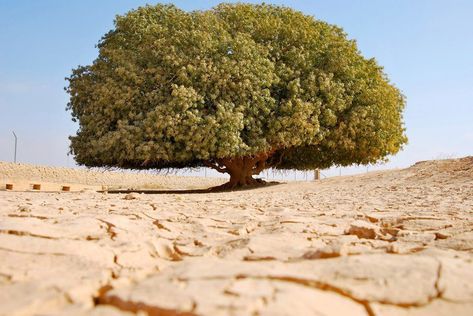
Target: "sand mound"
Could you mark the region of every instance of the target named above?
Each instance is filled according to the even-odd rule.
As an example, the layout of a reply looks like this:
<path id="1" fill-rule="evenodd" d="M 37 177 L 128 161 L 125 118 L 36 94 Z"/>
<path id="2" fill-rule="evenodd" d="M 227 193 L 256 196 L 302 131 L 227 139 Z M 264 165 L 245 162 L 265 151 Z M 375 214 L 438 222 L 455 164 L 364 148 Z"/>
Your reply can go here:
<path id="1" fill-rule="evenodd" d="M 406 170 L 406 171 L 414 173 L 414 178 L 421 179 L 433 178 L 433 177 L 441 179 L 448 181 L 455 181 L 459 180 L 464 179 L 468 180 L 473 178 L 473 156 L 463 158 L 455 159 L 440 160 L 428 161 L 419 162 L 414 165 Z"/>
<path id="2" fill-rule="evenodd" d="M 80 169 L 40 166 L 25 164 L 17 164 L 0 161 L 0 184 L 4 184 L 8 182 L 21 184 L 23 189 L 25 181 L 29 183 L 49 183 L 66 184 L 81 188 L 84 186 L 105 186 L 113 188 L 132 188 L 167 189 L 191 189 L 215 186 L 223 183 L 226 179 L 214 178 L 184 177 L 169 175 L 153 174 L 146 172 L 113 171 Z"/>
<path id="3" fill-rule="evenodd" d="M 423 162 L 406 169 L 370 173 L 362 175 L 331 178 L 315 182 L 296 182 L 247 191 L 178 195 L 103 194 L 91 192 L 65 194 L 0 191 L 0 315 L 131 315 L 137 312 L 152 315 L 473 315 L 473 194 L 472 157 L 462 159 Z M 175 183 L 185 187 L 187 178 L 175 178 Z"/>

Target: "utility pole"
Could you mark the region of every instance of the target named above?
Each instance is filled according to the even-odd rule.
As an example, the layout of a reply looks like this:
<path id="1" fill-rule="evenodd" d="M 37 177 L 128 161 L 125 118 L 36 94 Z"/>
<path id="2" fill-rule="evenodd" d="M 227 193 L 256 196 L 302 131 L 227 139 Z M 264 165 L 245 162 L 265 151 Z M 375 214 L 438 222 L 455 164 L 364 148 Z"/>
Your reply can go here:
<path id="1" fill-rule="evenodd" d="M 13 134 L 15 139 L 14 154 L 14 163 L 16 163 L 17 159 L 17 138 L 18 140 L 17 136 L 13 130 L 12 132 Z"/>

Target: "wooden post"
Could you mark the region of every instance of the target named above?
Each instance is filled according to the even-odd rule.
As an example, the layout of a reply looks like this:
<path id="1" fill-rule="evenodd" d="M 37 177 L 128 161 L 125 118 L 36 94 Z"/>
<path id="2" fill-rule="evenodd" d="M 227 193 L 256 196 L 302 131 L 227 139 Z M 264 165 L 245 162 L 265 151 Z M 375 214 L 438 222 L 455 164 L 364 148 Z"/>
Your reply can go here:
<path id="1" fill-rule="evenodd" d="M 320 169 L 315 169 L 314 172 L 314 180 L 319 180 L 321 179 L 320 174 Z"/>

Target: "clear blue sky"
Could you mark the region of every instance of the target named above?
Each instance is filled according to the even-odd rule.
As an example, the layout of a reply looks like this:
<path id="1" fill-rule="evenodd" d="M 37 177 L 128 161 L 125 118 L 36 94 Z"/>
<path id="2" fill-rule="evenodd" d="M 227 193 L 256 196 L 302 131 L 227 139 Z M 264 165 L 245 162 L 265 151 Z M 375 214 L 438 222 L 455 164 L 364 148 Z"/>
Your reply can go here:
<path id="1" fill-rule="evenodd" d="M 392 158 L 390 163 L 383 167 L 403 167 L 420 160 L 473 155 L 473 0 L 399 0 L 395 1 L 349 0 L 309 0 L 303 1 L 265 1 L 269 3 L 283 4 L 344 28 L 350 38 L 356 39 L 360 49 L 366 57 L 375 57 L 395 84 L 403 91 L 407 98 L 405 120 L 409 143 L 403 152 Z M 54 0 L 0 0 L 0 161 L 11 161 L 13 157 L 13 136 L 11 131 L 15 130 L 19 137 L 18 160 L 22 162 L 60 166 L 73 165 L 72 158 L 67 158 L 69 135 L 74 134 L 77 127 L 70 119 L 70 115 L 65 109 L 68 99 L 63 89 L 66 84 L 65 79 L 76 66 L 92 63 L 97 54 L 95 45 L 104 33 L 112 28 L 114 17 L 146 3 L 153 4 L 158 1 L 78 0 L 74 1 Z M 179 7 L 186 10 L 206 9 L 216 5 L 220 1 L 172 1 Z"/>

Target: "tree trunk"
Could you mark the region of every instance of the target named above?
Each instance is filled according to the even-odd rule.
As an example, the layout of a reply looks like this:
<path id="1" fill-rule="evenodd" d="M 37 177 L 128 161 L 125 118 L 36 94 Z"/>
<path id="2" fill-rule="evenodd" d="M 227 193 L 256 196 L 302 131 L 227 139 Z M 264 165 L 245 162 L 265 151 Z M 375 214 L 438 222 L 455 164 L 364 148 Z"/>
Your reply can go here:
<path id="1" fill-rule="evenodd" d="M 227 167 L 230 178 L 228 185 L 231 188 L 237 187 L 241 187 L 258 183 L 258 180 L 252 177 L 257 174 L 254 169 L 255 165 L 249 158 L 245 157 L 245 158 L 236 159 L 236 161 L 232 161 L 232 163 L 228 164 Z M 259 179 L 260 183 L 263 181 Z"/>
<path id="2" fill-rule="evenodd" d="M 267 167 L 266 162 L 275 151 L 269 151 L 271 152 L 262 153 L 251 156 L 217 159 L 211 162 L 207 162 L 205 165 L 222 173 L 228 173 L 230 176 L 230 181 L 217 188 L 220 189 L 231 189 L 248 186 L 266 183 L 262 180 L 253 178 L 253 176 L 258 174 Z"/>

